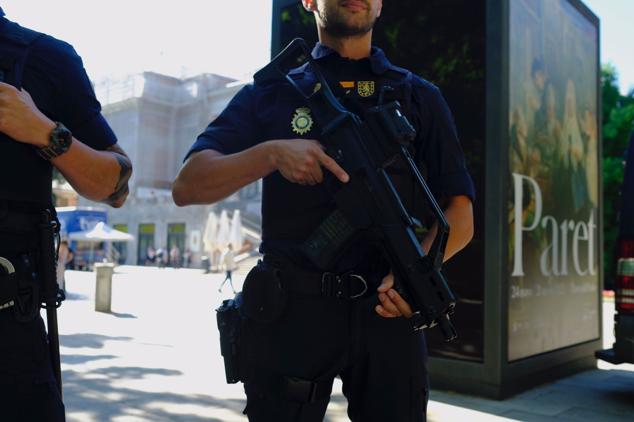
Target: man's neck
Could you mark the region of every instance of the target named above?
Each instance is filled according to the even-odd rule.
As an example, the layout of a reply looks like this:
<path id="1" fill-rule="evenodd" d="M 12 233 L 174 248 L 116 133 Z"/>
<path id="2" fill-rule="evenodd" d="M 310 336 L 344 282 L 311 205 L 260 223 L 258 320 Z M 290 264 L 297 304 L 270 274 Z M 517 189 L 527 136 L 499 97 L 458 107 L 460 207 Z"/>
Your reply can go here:
<path id="1" fill-rule="evenodd" d="M 372 31 L 360 36 L 340 38 L 342 37 L 334 37 L 319 28 L 318 33 L 320 43 L 334 50 L 342 57 L 350 59 L 357 60 L 371 56 L 371 51 Z"/>

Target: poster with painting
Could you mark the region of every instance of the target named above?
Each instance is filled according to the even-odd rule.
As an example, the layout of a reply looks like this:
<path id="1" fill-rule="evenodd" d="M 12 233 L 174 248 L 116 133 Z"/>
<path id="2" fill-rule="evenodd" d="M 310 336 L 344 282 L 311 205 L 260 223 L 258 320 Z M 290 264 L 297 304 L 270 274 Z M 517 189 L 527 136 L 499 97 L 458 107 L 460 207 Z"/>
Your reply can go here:
<path id="1" fill-rule="evenodd" d="M 513 361 L 599 338 L 599 265 L 598 218 L 599 196 L 598 127 L 598 27 L 587 18 L 569 0 L 516 0 L 510 2 L 509 67 L 509 237 L 508 360 Z"/>

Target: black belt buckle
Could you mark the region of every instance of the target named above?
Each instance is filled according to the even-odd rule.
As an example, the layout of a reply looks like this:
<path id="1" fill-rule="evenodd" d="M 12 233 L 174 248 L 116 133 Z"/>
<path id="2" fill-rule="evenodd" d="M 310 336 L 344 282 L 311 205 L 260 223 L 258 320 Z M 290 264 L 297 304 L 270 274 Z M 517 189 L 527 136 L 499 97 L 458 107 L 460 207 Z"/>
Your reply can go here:
<path id="1" fill-rule="evenodd" d="M 343 284 L 342 280 L 340 276 L 334 273 L 328 272 L 324 272 L 322 275 L 321 285 L 322 295 L 328 297 L 332 297 L 341 298 L 343 295 Z"/>
<path id="2" fill-rule="evenodd" d="M 351 281 L 353 280 L 357 280 L 361 282 L 363 286 L 363 290 L 360 293 L 356 294 L 352 294 L 350 295 L 350 299 L 355 299 L 360 297 L 364 295 L 368 290 L 368 284 L 364 277 L 360 275 L 356 274 L 349 274 L 349 277 Z"/>
<path id="3" fill-rule="evenodd" d="M 6 258 L 0 256 L 0 275 L 9 275 L 15 273 L 15 268 L 11 262 Z M 12 299 L 4 303 L 0 303 L 0 311 L 11 307 L 15 305 L 14 299 Z"/>
<path id="4" fill-rule="evenodd" d="M 329 272 L 324 272 L 322 275 L 321 285 L 322 295 L 339 299 L 348 299 L 352 300 L 362 296 L 368 291 L 368 285 L 363 276 L 352 273 L 347 273 L 340 275 Z M 362 289 L 359 293 L 353 294 L 352 290 L 353 281 L 360 281 L 362 284 Z"/>

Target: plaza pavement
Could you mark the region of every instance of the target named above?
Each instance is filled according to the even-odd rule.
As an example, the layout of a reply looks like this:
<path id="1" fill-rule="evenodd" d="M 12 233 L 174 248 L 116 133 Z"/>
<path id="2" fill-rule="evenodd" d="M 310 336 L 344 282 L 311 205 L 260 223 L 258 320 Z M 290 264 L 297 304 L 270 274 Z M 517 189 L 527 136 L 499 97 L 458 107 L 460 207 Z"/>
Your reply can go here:
<path id="1" fill-rule="evenodd" d="M 244 398 L 241 385 L 226 385 L 224 378 L 223 362 L 220 355 L 214 310 L 223 298 L 230 298 L 230 289 L 226 284 L 223 295 L 216 291 L 225 274 L 203 274 L 201 270 L 122 266 L 117 268 L 113 280 L 112 313 L 94 312 L 95 274 L 90 272 L 67 271 L 68 299 L 60 310 L 59 321 L 65 403 L 68 422 L 165 422 L 170 421 L 205 422 L 228 422 L 247 421 L 241 413 L 244 406 Z M 599 363 L 599 369 L 578 374 L 534 389 L 504 401 L 495 401 L 443 391 L 432 390 L 428 416 L 429 422 L 452 421 L 619 421 L 634 420 L 634 365 L 613 365 Z M 337 382 L 325 421 L 331 422 L 346 421 L 345 400 L 340 391 L 341 384 Z M 610 337 L 613 303 L 605 303 L 604 308 L 606 337 Z M 234 277 L 238 289 L 251 263 L 243 264 Z M 613 340 L 606 338 L 606 346 Z"/>

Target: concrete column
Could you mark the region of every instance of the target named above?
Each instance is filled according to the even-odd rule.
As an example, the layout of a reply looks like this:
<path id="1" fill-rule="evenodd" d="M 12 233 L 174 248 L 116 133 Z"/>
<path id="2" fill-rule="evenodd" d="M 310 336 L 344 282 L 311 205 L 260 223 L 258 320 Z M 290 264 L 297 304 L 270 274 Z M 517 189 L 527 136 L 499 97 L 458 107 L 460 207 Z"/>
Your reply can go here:
<path id="1" fill-rule="evenodd" d="M 111 263 L 95 263 L 94 267 L 96 275 L 95 309 L 97 312 L 111 312 L 112 277 L 113 275 L 115 265 Z"/>

